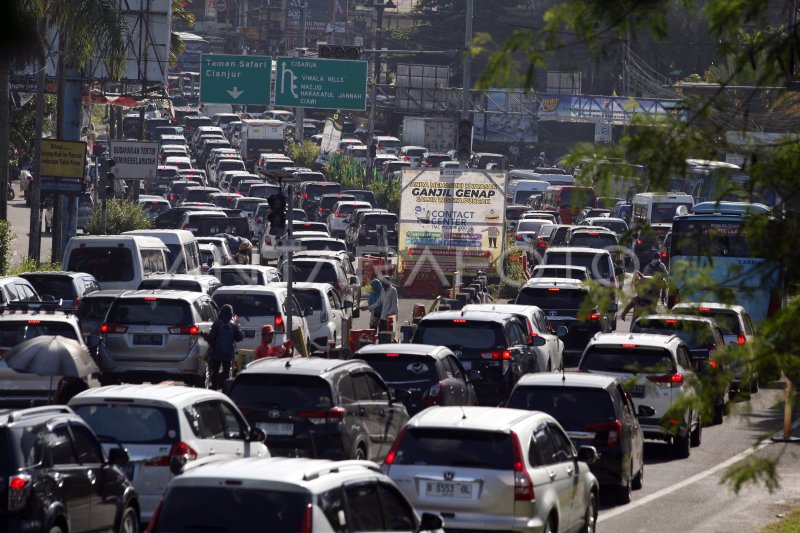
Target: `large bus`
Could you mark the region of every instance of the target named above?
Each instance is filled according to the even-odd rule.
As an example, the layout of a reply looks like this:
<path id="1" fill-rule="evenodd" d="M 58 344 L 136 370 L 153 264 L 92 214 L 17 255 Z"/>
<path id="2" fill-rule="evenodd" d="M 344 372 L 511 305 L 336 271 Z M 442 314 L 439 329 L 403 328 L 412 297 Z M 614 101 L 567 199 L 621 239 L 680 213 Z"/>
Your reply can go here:
<path id="1" fill-rule="evenodd" d="M 697 203 L 713 201 L 754 202 L 762 203 L 770 207 L 776 207 L 780 200 L 774 191 L 764 190 L 751 190 L 751 177 L 737 165 L 728 162 L 697 159 L 687 159 L 684 174 L 672 176 L 670 190 L 675 191 L 681 191 L 692 195 Z"/>
<path id="2" fill-rule="evenodd" d="M 552 211 L 558 214 L 562 224 L 573 224 L 577 217 L 585 207 L 594 207 L 596 203 L 596 195 L 593 187 L 568 186 L 549 186 L 542 195 L 541 204 L 541 210 Z"/>
<path id="3" fill-rule="evenodd" d="M 647 192 L 634 195 L 632 199 L 632 225 L 639 227 L 643 227 L 649 225 L 663 223 L 671 223 L 676 213 L 677 208 L 681 206 L 691 209 L 694 204 L 692 195 L 681 193 L 667 193 Z"/>
<path id="4" fill-rule="evenodd" d="M 182 41 L 184 48 L 183 53 L 178 57 L 179 69 L 182 72 L 199 72 L 201 68 L 201 54 L 207 53 L 211 53 L 211 46 L 209 42 L 201 36 L 187 32 L 172 32 Z"/>
<path id="5" fill-rule="evenodd" d="M 682 209 L 673 221 L 670 249 L 670 277 L 674 289 L 670 296 L 670 306 L 678 301 L 687 302 L 701 302 L 705 301 L 733 303 L 744 306 L 753 320 L 758 323 L 773 315 L 780 308 L 782 293 L 782 273 L 778 262 L 758 256 L 748 238 L 748 222 L 754 217 L 770 217 L 770 208 L 763 204 L 721 201 L 697 203 L 690 211 Z"/>

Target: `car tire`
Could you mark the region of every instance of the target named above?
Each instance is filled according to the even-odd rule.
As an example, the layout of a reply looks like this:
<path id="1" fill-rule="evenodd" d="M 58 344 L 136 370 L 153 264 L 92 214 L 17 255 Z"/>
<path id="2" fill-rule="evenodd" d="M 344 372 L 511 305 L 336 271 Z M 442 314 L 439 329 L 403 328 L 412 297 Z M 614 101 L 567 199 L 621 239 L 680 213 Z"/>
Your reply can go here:
<path id="1" fill-rule="evenodd" d="M 59 525 L 54 525 L 49 529 L 49 533 L 64 533 L 64 529 Z"/>
<path id="2" fill-rule="evenodd" d="M 552 516 L 548 517 L 548 518 L 543 530 L 543 533 L 555 533 L 558 531 L 557 530 L 554 525 L 554 520 Z"/>
<path id="3" fill-rule="evenodd" d="M 356 460 L 367 460 L 367 453 L 364 445 L 363 444 L 359 444 L 356 448 L 353 455 L 353 459 Z"/>
<path id="4" fill-rule="evenodd" d="M 690 457 L 690 443 L 691 433 L 687 428 L 687 432 L 684 436 L 676 435 L 672 440 L 672 446 L 673 454 L 676 458 L 683 459 Z"/>
<path id="5" fill-rule="evenodd" d="M 630 477 L 629 477 L 625 485 L 615 487 L 615 499 L 617 504 L 622 505 L 630 503 L 631 499 L 632 487 L 632 481 Z"/>
<path id="6" fill-rule="evenodd" d="M 126 507 L 123 511 L 119 524 L 118 533 L 138 533 L 139 529 L 139 525 L 136 510 L 132 507 Z"/>
<path id="7" fill-rule="evenodd" d="M 713 425 L 719 425 L 723 423 L 725 408 L 725 403 L 714 407 L 714 412 Z"/>
<path id="8" fill-rule="evenodd" d="M 631 482 L 631 486 L 633 490 L 640 490 L 643 488 L 644 468 L 644 463 L 642 463 L 640 469 Z"/>
<path id="9" fill-rule="evenodd" d="M 585 512 L 583 527 L 581 531 L 584 533 L 595 533 L 597 520 L 598 508 L 597 497 L 595 491 L 590 491 L 589 498 Z M 548 530 L 546 525 L 545 531 L 553 531 L 552 528 Z M 550 524 L 550 520 L 548 520 L 548 525 Z"/>
<path id="10" fill-rule="evenodd" d="M 691 447 L 699 447 L 701 443 L 702 439 L 702 422 L 698 419 L 697 427 L 691 432 L 691 436 L 690 443 Z"/>

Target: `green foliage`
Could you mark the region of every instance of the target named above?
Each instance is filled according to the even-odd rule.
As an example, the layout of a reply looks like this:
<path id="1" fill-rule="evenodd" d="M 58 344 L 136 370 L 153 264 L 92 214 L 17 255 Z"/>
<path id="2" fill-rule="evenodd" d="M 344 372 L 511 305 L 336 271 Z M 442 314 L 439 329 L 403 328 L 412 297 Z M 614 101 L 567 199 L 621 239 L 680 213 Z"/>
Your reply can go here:
<path id="1" fill-rule="evenodd" d="M 144 210 L 139 204 L 122 200 L 114 199 L 108 201 L 107 210 L 107 229 L 105 233 L 102 232 L 102 216 L 101 209 L 97 208 L 90 215 L 85 231 L 86 234 L 90 234 L 97 235 L 101 234 L 112 235 L 117 235 L 127 231 L 142 229 L 148 229 L 152 227 L 152 222 Z"/>
<path id="2" fill-rule="evenodd" d="M 313 141 L 305 141 L 301 144 L 294 143 L 289 146 L 289 157 L 295 162 L 296 166 L 303 167 L 313 168 L 318 156 L 320 148 Z"/>
<path id="3" fill-rule="evenodd" d="M 331 156 L 328 164 L 323 167 L 323 171 L 329 180 L 336 181 L 342 184 L 344 189 L 360 189 L 364 188 L 366 177 L 366 169 L 364 165 L 359 163 L 353 158 L 337 153 Z"/>
<path id="4" fill-rule="evenodd" d="M 771 494 L 779 488 L 779 477 L 774 460 L 768 458 L 751 455 L 744 460 L 728 468 L 723 475 L 719 483 L 728 483 L 736 494 L 748 484 L 756 485 L 763 484 Z"/>
<path id="5" fill-rule="evenodd" d="M 37 263 L 32 257 L 25 257 L 20 265 L 13 266 L 8 269 L 5 275 L 10 276 L 15 276 L 25 272 L 44 271 L 61 271 L 60 263 L 53 263 L 49 262 L 43 263 Z"/>
<path id="6" fill-rule="evenodd" d="M 0 273 L 7 276 L 6 272 L 8 271 L 12 254 L 12 246 L 16 236 L 9 221 L 5 220 L 0 220 Z"/>
<path id="7" fill-rule="evenodd" d="M 36 137 L 35 118 L 36 98 L 34 97 L 22 107 L 18 108 L 12 106 L 10 110 L 10 121 L 9 125 L 10 143 L 13 146 L 18 148 L 23 153 L 33 156 L 34 152 L 34 142 Z M 44 101 L 44 119 L 42 127 L 44 132 L 52 131 L 54 125 L 51 117 L 54 117 L 56 112 L 56 97 L 51 95 L 46 95 Z"/>
<path id="8" fill-rule="evenodd" d="M 771 524 L 760 530 L 760 533 L 800 533 L 800 508 L 795 508 L 780 520 Z"/>

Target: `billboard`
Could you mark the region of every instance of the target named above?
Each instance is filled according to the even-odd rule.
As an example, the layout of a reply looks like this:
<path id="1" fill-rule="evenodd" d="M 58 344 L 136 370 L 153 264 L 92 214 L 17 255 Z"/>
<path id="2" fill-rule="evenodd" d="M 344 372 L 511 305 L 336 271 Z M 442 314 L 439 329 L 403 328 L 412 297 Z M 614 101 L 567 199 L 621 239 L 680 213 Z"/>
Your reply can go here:
<path id="1" fill-rule="evenodd" d="M 73 141 L 50 139 L 42 139 L 41 144 L 41 192 L 73 193 L 74 194 L 82 192 L 85 172 L 87 144 L 82 141 Z"/>
<path id="2" fill-rule="evenodd" d="M 347 19 L 347 7 L 348 3 L 344 0 L 286 0 L 286 30 L 300 32 L 301 19 L 305 18 L 305 27 L 307 35 L 321 35 L 333 32 L 340 33 L 344 32 L 344 23 Z"/>
<path id="3" fill-rule="evenodd" d="M 472 169 L 449 169 L 435 170 L 403 169 L 402 178 L 398 254 L 403 275 L 413 283 L 414 273 L 425 274 L 435 272 L 440 276 L 459 272 L 472 276 L 480 269 L 489 275 L 501 271 L 505 231 L 505 173 Z"/>

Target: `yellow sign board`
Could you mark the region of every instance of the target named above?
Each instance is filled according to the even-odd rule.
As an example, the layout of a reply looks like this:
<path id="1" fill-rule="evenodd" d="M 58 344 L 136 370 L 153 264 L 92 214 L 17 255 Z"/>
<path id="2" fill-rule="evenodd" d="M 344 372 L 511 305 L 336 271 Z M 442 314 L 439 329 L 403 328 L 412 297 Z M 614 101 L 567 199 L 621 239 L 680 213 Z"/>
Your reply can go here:
<path id="1" fill-rule="evenodd" d="M 69 141 L 49 139 L 42 139 L 41 144 L 41 176 L 52 178 L 78 178 L 82 180 L 85 174 L 87 144 L 82 141 Z"/>

